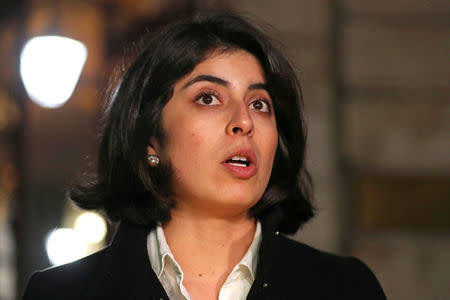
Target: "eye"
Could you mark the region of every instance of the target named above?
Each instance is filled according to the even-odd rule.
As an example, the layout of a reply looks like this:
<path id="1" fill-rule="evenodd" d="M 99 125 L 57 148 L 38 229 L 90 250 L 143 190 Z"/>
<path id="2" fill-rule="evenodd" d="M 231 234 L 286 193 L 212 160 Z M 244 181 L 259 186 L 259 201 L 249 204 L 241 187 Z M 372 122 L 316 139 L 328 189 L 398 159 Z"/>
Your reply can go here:
<path id="1" fill-rule="evenodd" d="M 200 93 L 196 98 L 196 102 L 201 105 L 210 106 L 220 105 L 221 103 L 217 96 L 215 94 L 211 93 Z"/>
<path id="2" fill-rule="evenodd" d="M 270 110 L 270 106 L 267 100 L 258 99 L 250 103 L 249 107 L 252 109 L 262 112 L 269 112 Z"/>

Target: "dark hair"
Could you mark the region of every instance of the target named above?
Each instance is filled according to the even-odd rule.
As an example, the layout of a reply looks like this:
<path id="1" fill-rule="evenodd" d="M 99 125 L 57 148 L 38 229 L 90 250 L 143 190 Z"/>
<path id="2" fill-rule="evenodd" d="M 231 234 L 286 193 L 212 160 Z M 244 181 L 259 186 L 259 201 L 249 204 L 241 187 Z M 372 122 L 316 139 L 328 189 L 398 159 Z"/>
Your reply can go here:
<path id="1" fill-rule="evenodd" d="M 267 36 L 241 17 L 231 14 L 197 15 L 191 19 L 171 25 L 151 38 L 135 61 L 131 65 L 114 91 L 105 113 L 105 120 L 99 152 L 96 178 L 91 184 L 74 186 L 68 195 L 79 207 L 87 209 L 104 209 L 111 221 L 124 220 L 137 224 L 153 225 L 157 222 L 167 222 L 170 218 L 170 210 L 175 204 L 170 195 L 170 183 L 171 167 L 164 164 L 157 168 L 150 168 L 147 163 L 146 148 L 152 136 L 164 144 L 164 133 L 161 127 L 161 111 L 171 97 L 175 83 L 190 72 L 214 50 L 227 51 L 244 50 L 254 55 L 259 61 L 264 71 L 269 92 L 273 101 L 279 138 L 271 176 L 267 188 L 259 202 L 249 212 L 259 218 L 267 213 L 277 204 L 282 207 L 283 217 L 279 230 L 286 233 L 293 233 L 305 222 L 313 216 L 311 201 L 312 182 L 305 166 L 306 129 L 303 114 L 302 93 L 294 71 L 285 57 L 272 44 Z"/>

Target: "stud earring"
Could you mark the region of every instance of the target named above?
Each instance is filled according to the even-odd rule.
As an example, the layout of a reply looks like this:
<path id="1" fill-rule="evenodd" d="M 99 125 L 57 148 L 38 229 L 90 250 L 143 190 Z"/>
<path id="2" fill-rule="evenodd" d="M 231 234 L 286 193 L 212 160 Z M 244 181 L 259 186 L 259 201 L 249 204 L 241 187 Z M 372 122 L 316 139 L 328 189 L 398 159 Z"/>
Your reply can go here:
<path id="1" fill-rule="evenodd" d="M 152 167 L 157 167 L 159 164 L 160 160 L 158 156 L 154 155 L 148 155 L 147 160 L 148 158 L 149 165 Z"/>

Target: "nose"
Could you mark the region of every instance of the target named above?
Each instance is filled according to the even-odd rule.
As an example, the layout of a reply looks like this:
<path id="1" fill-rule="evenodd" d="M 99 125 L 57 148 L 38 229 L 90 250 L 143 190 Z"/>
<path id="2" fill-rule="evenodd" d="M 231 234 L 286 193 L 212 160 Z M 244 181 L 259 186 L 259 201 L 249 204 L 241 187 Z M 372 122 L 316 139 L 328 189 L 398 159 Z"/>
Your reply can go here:
<path id="1" fill-rule="evenodd" d="M 244 135 L 253 136 L 254 126 L 253 120 L 246 104 L 242 102 L 243 103 L 236 103 L 233 108 L 232 115 L 231 113 L 230 121 L 227 125 L 227 134 L 232 135 L 241 135 L 246 136 Z"/>

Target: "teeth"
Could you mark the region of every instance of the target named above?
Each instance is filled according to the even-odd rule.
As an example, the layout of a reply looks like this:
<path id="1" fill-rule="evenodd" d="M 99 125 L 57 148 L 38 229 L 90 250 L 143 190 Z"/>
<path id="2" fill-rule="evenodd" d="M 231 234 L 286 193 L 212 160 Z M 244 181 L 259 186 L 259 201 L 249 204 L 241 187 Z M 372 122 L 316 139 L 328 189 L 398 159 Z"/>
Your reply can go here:
<path id="1" fill-rule="evenodd" d="M 245 156 L 235 155 L 229 161 L 228 159 L 228 163 L 234 166 L 243 167 L 248 167 L 250 163 L 250 162 Z"/>
<path id="2" fill-rule="evenodd" d="M 231 160 L 236 161 L 240 161 L 247 162 L 248 160 L 246 157 L 242 156 L 233 156 Z"/>
<path id="3" fill-rule="evenodd" d="M 244 163 L 236 163 L 230 162 L 232 163 L 228 163 L 231 165 L 241 167 L 246 167 L 248 166 Z"/>

